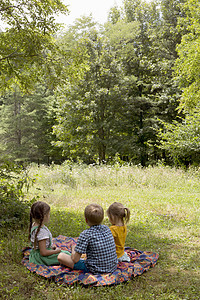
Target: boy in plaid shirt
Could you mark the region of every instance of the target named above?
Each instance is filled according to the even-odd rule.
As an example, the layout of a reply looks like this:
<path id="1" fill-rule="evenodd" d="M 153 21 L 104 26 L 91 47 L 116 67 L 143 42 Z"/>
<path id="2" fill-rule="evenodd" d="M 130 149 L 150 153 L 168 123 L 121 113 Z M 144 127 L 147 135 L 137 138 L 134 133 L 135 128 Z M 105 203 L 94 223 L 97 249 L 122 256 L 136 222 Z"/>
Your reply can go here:
<path id="1" fill-rule="evenodd" d="M 75 264 L 73 269 L 79 270 L 83 270 L 85 272 L 90 272 L 94 274 L 101 273 L 110 273 L 114 272 L 117 268 L 117 263 L 118 263 L 115 244 L 113 236 L 108 226 L 101 224 L 104 217 L 104 213 L 103 209 L 100 205 L 96 204 L 89 204 L 85 209 L 84 213 L 86 222 L 90 228 L 83 231 L 80 235 L 78 239 L 77 244 L 72 247 L 72 253 L 71 258 L 74 264 Z M 58 259 L 61 264 L 68 265 L 69 261 L 69 255 L 63 253 L 58 254 Z M 86 254 L 87 258 L 86 260 L 80 259 L 82 254 Z"/>

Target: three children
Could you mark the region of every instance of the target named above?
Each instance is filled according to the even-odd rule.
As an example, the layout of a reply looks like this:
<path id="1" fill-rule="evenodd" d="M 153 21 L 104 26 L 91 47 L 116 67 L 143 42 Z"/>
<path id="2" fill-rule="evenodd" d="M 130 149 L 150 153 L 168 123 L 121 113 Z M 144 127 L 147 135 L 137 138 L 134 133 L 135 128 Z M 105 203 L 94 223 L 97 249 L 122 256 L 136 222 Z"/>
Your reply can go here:
<path id="1" fill-rule="evenodd" d="M 77 244 L 72 247 L 72 254 L 55 247 L 52 248 L 52 236 L 49 230 L 44 224 L 48 223 L 50 216 L 50 207 L 45 202 L 38 201 L 32 205 L 30 215 L 30 227 L 29 232 L 32 249 L 29 257 L 29 261 L 37 264 L 54 265 L 62 264 L 73 269 L 81 270 L 95 274 L 100 273 L 111 273 L 116 270 L 118 261 L 130 261 L 130 259 L 124 251 L 124 247 L 126 236 L 126 223 L 128 222 L 130 215 L 129 209 L 123 207 L 123 205 L 119 203 L 113 203 L 109 208 L 107 212 L 110 221 L 112 225 L 109 230 L 109 227 L 101 224 L 104 218 L 104 212 L 102 207 L 97 204 L 91 204 L 86 207 L 84 212 L 85 220 L 89 228 L 83 231 L 78 238 Z M 81 254 L 86 254 L 86 260 L 81 259 Z"/>

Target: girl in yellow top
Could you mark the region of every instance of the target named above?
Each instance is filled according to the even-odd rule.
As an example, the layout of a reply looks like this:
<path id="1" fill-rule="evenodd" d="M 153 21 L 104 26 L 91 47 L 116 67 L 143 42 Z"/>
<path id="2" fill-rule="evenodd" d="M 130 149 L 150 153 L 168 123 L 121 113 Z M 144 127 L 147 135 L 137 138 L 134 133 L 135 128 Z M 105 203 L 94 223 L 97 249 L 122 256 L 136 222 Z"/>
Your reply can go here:
<path id="1" fill-rule="evenodd" d="M 130 262 L 130 258 L 124 250 L 124 247 L 127 234 L 127 228 L 126 224 L 127 224 L 130 218 L 130 210 L 126 207 L 124 207 L 122 203 L 115 202 L 108 208 L 107 213 L 108 217 L 110 222 L 111 222 L 112 226 L 110 226 L 110 229 L 113 235 L 115 241 L 117 257 L 118 257 L 118 261 L 123 262 L 121 261 Z"/>

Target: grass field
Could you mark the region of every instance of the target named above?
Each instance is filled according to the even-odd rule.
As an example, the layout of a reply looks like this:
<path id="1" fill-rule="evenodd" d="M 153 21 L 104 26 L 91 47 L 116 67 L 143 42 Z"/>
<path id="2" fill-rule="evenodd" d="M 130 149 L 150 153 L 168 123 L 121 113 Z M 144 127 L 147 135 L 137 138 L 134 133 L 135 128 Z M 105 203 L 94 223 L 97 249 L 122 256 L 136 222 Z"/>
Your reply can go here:
<path id="1" fill-rule="evenodd" d="M 84 221 L 83 214 L 84 207 L 90 203 L 99 203 L 106 210 L 109 205 L 115 201 L 121 202 L 131 209 L 131 219 L 128 225 L 128 233 L 126 245 L 137 249 L 158 252 L 160 256 L 157 265 L 141 276 L 133 279 L 127 283 L 110 287 L 84 288 L 79 285 L 70 287 L 55 284 L 44 279 L 35 274 L 31 273 L 20 263 L 22 258 L 20 250 L 28 244 L 27 238 L 28 228 L 14 229 L 1 229 L 0 248 L 1 259 L 0 270 L 0 299 L 7 299 L 113 299 L 144 299 L 148 300 L 155 299 L 200 299 L 200 293 L 200 169 L 190 169 L 186 171 L 162 166 L 143 168 L 131 166 L 96 166 L 74 165 L 65 162 L 62 166 L 53 165 L 49 167 L 43 166 L 30 166 L 29 175 L 37 180 L 28 193 L 27 198 L 37 197 L 37 199 L 48 202 L 51 206 L 51 219 L 48 226 L 54 237 L 60 234 L 74 237 L 87 227 Z M 103 223 L 109 225 L 107 216 Z"/>

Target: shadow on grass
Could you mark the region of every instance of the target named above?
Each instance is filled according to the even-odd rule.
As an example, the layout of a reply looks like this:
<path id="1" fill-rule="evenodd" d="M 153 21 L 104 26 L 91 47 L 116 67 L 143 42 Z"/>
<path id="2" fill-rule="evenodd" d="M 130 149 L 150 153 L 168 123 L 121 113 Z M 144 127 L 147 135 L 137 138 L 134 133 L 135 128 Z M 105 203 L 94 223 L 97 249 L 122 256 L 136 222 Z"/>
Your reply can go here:
<path id="1" fill-rule="evenodd" d="M 85 219 L 83 213 L 73 212 L 61 210 L 56 210 L 54 209 L 51 213 L 51 218 L 48 227 L 52 233 L 53 237 L 55 237 L 59 235 L 62 235 L 72 237 L 78 237 L 82 231 L 88 228 L 87 223 L 86 225 Z"/>

